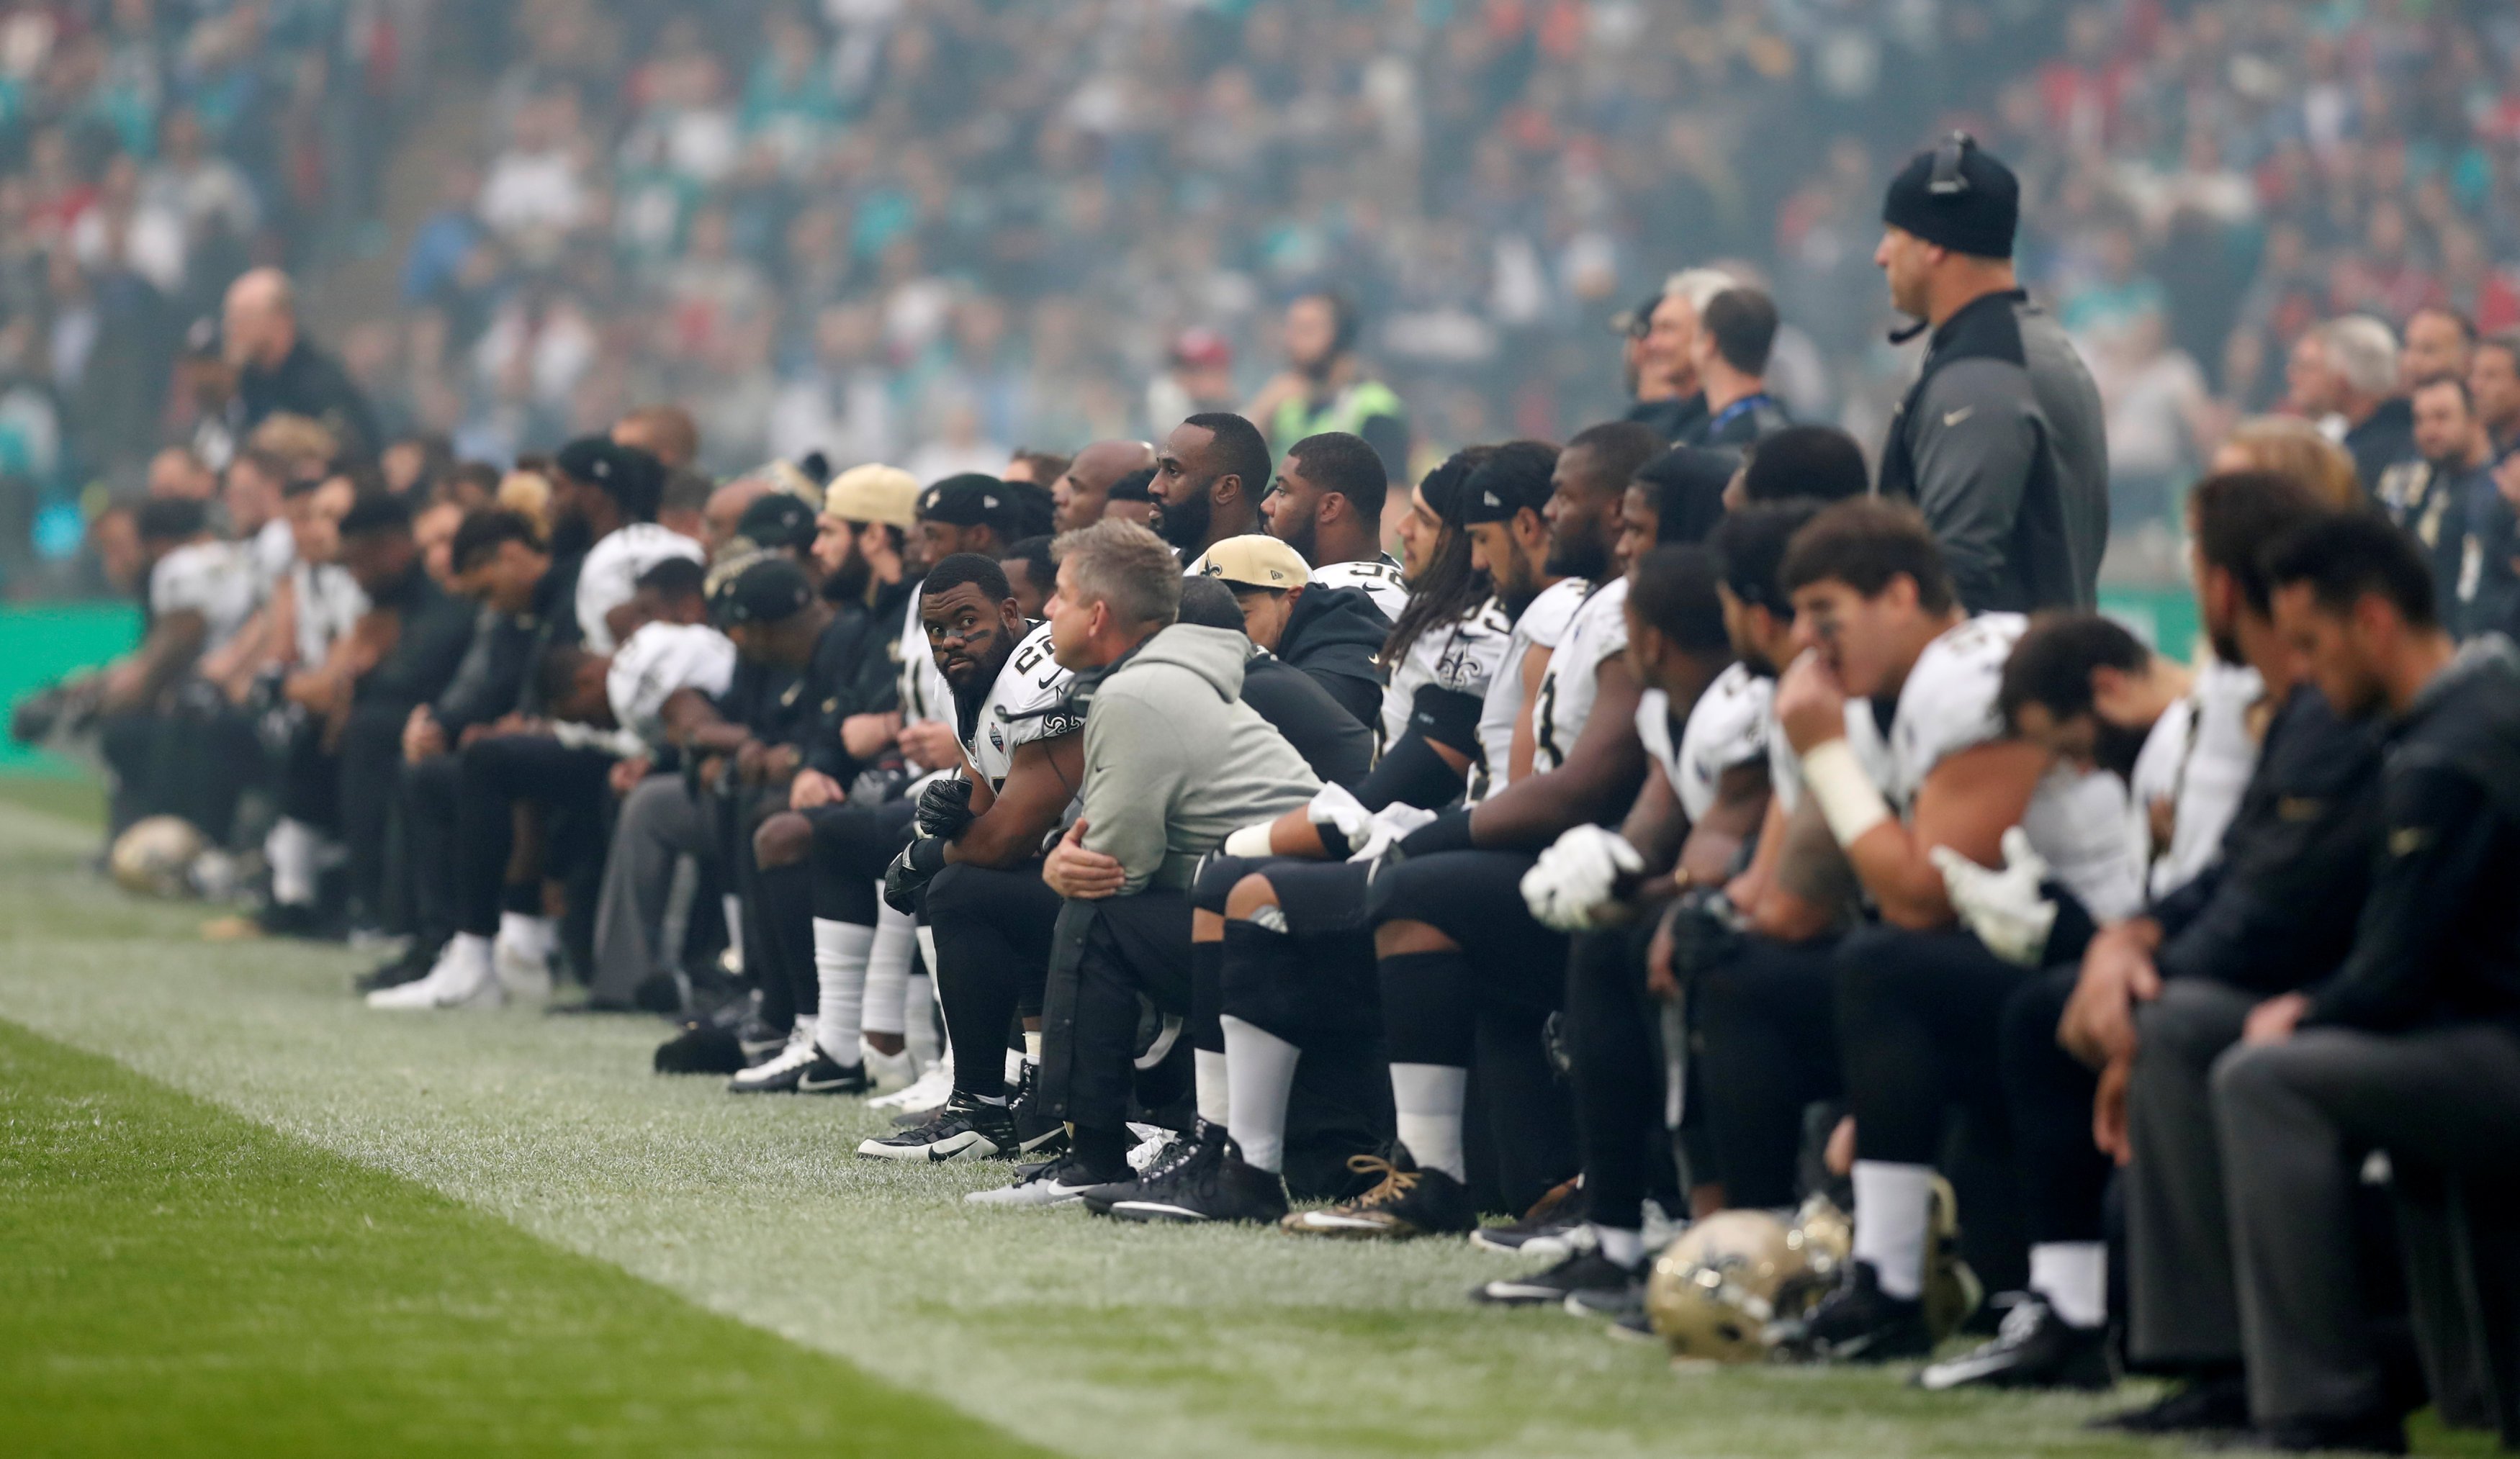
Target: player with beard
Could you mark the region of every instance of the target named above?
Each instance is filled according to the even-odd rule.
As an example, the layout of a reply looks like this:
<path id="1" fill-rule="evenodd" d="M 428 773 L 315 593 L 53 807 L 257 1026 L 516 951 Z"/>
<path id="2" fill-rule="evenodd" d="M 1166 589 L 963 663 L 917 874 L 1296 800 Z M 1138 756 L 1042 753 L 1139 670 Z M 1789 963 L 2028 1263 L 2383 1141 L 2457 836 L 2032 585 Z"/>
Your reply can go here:
<path id="1" fill-rule="evenodd" d="M 968 768 L 929 786 L 920 799 L 915 836 L 886 872 L 884 897 L 896 906 L 923 898 L 923 917 L 935 932 L 937 985 L 955 1047 L 953 1091 L 933 1120 L 858 1147 L 862 1157 L 937 1162 L 964 1155 L 1004 1156 L 1039 1150 L 1058 1138 L 1058 1126 L 1047 1122 L 1019 1131 L 1003 1073 L 1012 1020 L 1024 1018 L 1025 1085 L 1038 1076 L 1041 1000 L 1059 898 L 1041 878 L 1042 855 L 1083 777 L 1082 725 L 1065 705 L 1073 676 L 1053 658 L 1048 628 L 1023 619 L 998 566 L 970 553 L 939 561 L 927 578 L 920 605 L 927 639 L 953 693 Z"/>
<path id="2" fill-rule="evenodd" d="M 1363 589 L 1389 622 L 1396 622 L 1407 606 L 1409 591 L 1401 568 L 1380 550 L 1380 526 L 1389 485 L 1381 461 L 1362 438 L 1342 432 L 1328 432 L 1303 439 L 1290 448 L 1260 510 L 1270 533 L 1295 550 L 1313 567 L 1312 582 L 1317 587 Z"/>
<path id="3" fill-rule="evenodd" d="M 667 555 L 701 559 L 698 543 L 656 524 L 654 519 L 662 495 L 663 469 L 652 455 L 600 437 L 586 437 L 564 445 L 554 460 L 552 509 L 554 514 L 553 549 L 556 558 L 583 554 L 575 575 L 575 606 L 583 641 L 590 651 L 608 655 L 617 643 L 618 630 L 613 618 L 626 610 L 640 575 Z"/>
<path id="4" fill-rule="evenodd" d="M 1191 417 L 1173 429 L 1158 449 L 1150 492 L 1155 505 L 1153 528 L 1187 562 L 1196 559 L 1218 541 L 1261 531 L 1260 502 L 1271 478 L 1271 456 L 1259 430 L 1246 419 L 1227 412 Z"/>
<path id="5" fill-rule="evenodd" d="M 1358 1238 L 1467 1232 L 1476 1222 L 1465 1181 L 1462 1120 L 1469 1068 L 1477 1063 L 1499 1150 L 1499 1177 L 1508 1203 L 1524 1207 L 1570 1172 L 1560 1167 L 1572 1142 L 1565 1099 L 1547 1065 L 1539 1029 L 1562 1003 L 1566 942 L 1524 911 L 1517 886 L 1538 853 L 1573 825 L 1617 815 L 1633 803 L 1644 776 L 1644 756 L 1635 729 L 1638 682 L 1626 661 L 1625 581 L 1612 557 L 1620 497 L 1638 467 L 1664 448 L 1652 431 L 1631 421 L 1589 427 L 1557 455 L 1547 507 L 1548 573 L 1604 579 L 1584 598 L 1539 680 L 1531 710 L 1532 772 L 1492 790 L 1476 805 L 1445 812 L 1402 839 L 1371 888 L 1371 908 L 1401 1153 L 1373 1189 L 1346 1203 L 1287 1218 L 1289 1231 Z"/>

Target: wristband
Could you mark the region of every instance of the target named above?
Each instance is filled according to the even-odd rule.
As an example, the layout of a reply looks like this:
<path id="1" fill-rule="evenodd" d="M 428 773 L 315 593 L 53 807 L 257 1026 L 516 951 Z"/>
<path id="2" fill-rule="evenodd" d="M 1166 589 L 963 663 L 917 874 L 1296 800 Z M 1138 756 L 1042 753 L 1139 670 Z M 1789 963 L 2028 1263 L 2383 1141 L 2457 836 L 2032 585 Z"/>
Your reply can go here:
<path id="1" fill-rule="evenodd" d="M 947 864 L 946 854 L 949 843 L 945 839 L 922 836 L 914 839 L 906 849 L 905 863 L 912 868 L 931 877 Z"/>
<path id="2" fill-rule="evenodd" d="M 1221 849 L 1225 856 L 1242 859 L 1261 859 L 1271 857 L 1271 823 L 1265 822 L 1239 828 L 1228 836 Z"/>
<path id="3" fill-rule="evenodd" d="M 1834 838 L 1842 848 L 1849 848 L 1870 829 L 1892 818 L 1887 803 L 1864 768 L 1847 739 L 1833 737 L 1804 754 L 1801 767 L 1806 788 L 1820 806 Z"/>
<path id="4" fill-rule="evenodd" d="M 1398 843 L 1398 849 L 1405 857 L 1414 858 L 1474 849 L 1471 831 L 1471 809 L 1465 806 L 1443 812 L 1433 820 L 1412 832 Z"/>

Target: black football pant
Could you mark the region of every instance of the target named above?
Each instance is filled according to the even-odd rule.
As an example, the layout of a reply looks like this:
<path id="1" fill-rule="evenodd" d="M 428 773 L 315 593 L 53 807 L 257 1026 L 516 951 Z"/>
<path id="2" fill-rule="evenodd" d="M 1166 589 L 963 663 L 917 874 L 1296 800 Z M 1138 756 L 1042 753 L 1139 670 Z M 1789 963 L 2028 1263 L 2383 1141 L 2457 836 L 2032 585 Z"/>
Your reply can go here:
<path id="1" fill-rule="evenodd" d="M 116 835 L 137 821 L 158 815 L 173 815 L 193 823 L 212 846 L 227 847 L 234 833 L 237 805 L 244 787 L 262 780 L 267 761 L 251 718 L 226 705 L 213 689 L 183 694 L 167 708 L 133 710 L 106 717 L 100 727 L 100 751 L 113 773 L 114 784 L 110 810 L 112 832 Z"/>
<path id="2" fill-rule="evenodd" d="M 402 756 L 401 739 L 412 706 L 398 699 L 356 703 L 348 718 L 339 748 L 338 825 L 345 846 L 350 904 L 355 923 L 411 930 L 410 897 L 392 884 L 391 871 L 406 859 L 394 849 L 400 824 L 395 813 Z M 591 830 L 568 826 L 573 852 L 582 860 L 588 853 L 587 836 L 594 836 L 592 853 L 601 864 L 601 821 Z M 599 797 L 606 791 L 602 769 L 597 770 L 593 786 Z M 594 802 L 599 818 L 604 809 L 600 799 Z M 574 804 L 562 799 L 554 805 Z"/>
<path id="3" fill-rule="evenodd" d="M 1618 1229 L 1642 1229 L 1643 1199 L 1656 1195 L 1673 1215 L 1679 1214 L 1677 1173 L 1665 1121 L 1669 1077 L 1662 1021 L 1665 1005 L 1645 989 L 1645 953 L 1656 920 L 1649 916 L 1629 928 L 1575 935 L 1567 964 L 1565 1037 L 1570 1057 L 1587 1203 L 1593 1219 Z"/>
<path id="4" fill-rule="evenodd" d="M 400 826 L 410 896 L 412 931 L 422 947 L 441 947 L 457 928 L 457 827 L 462 778 L 462 759 L 450 752 L 404 764 L 400 767 Z"/>
<path id="5" fill-rule="evenodd" d="M 2011 995 L 2002 1013 L 2002 1070 L 2027 1239 L 2033 1244 L 2104 1240 L 2103 1207 L 2113 1163 L 2092 1142 L 2092 1117 L 2096 1089 L 2096 1074 L 2058 1046 L 2056 1031 L 2079 975 L 2079 966 L 2055 968 L 2030 977 Z"/>
<path id="6" fill-rule="evenodd" d="M 1380 957 L 1377 967 L 1390 1062 L 1474 1069 L 1496 1144 L 1499 1192 L 1508 1209 L 1522 1211 L 1576 1172 L 1578 1165 L 1571 1100 L 1551 1067 L 1545 1045 L 1545 1025 L 1564 1002 L 1568 940 L 1530 917 L 1518 885 L 1537 858 L 1513 852 L 1461 851 L 1410 860 L 1377 874 L 1371 889 L 1371 915 L 1376 928 L 1404 920 L 1429 925 L 1457 945 L 1452 951 Z"/>
<path id="7" fill-rule="evenodd" d="M 541 912 L 540 877 L 510 884 L 506 876 L 513 847 L 514 806 L 533 804 L 545 811 L 544 870 L 576 867 L 591 858 L 599 867 L 604 851 L 604 821 L 609 801 L 608 773 L 615 757 L 598 749 L 566 746 L 544 735 L 507 735 L 482 738 L 461 752 L 456 818 L 457 930 L 485 937 L 496 936 L 501 911 Z"/>
<path id="8" fill-rule="evenodd" d="M 1843 1090 L 1835 1011 L 1834 939 L 1787 944 L 1749 934 L 1693 968 L 1686 991 L 1690 1003 L 1696 1090 L 1701 1093 L 1716 1179 L 1733 1208 L 1783 1208 L 1796 1204 L 1806 1110 L 1815 1102 L 1838 1098 Z"/>
<path id="9" fill-rule="evenodd" d="M 784 795 L 770 796 L 731 814 L 732 837 L 726 853 L 747 911 L 743 932 L 746 972 L 762 995 L 762 1017 L 781 1028 L 819 1008 L 819 981 L 813 955 L 812 923 L 817 918 L 873 927 L 878 919 L 878 888 L 884 870 L 911 836 L 915 803 L 899 799 L 866 808 L 844 803 L 804 812 L 814 834 L 807 862 L 765 871 L 758 866 L 751 836 L 761 820 L 785 807 Z"/>
<path id="10" fill-rule="evenodd" d="M 1005 1097 L 1005 1053 L 1015 1018 L 1040 1015 L 1053 936 L 1062 900 L 1042 880 L 1042 862 L 1036 861 L 1006 869 L 956 863 L 939 872 L 926 887 L 922 914 L 933 932 L 937 963 L 933 972 L 953 1047 L 956 1086 L 965 1093 L 991 1099 Z"/>
<path id="11" fill-rule="evenodd" d="M 1153 887 L 1134 895 L 1063 903 L 1058 915 L 1044 998 L 1042 1095 L 1045 1109 L 1075 1126 L 1075 1154 L 1093 1171 L 1116 1178 L 1125 1172 L 1125 1123 L 1133 1087 L 1150 1107 L 1165 1100 L 1135 1078 L 1140 1071 L 1190 1063 L 1158 1053 L 1162 1028 L 1178 1020 L 1177 1041 L 1189 1041 L 1192 1001 L 1191 947 L 1192 906 L 1185 891 Z"/>

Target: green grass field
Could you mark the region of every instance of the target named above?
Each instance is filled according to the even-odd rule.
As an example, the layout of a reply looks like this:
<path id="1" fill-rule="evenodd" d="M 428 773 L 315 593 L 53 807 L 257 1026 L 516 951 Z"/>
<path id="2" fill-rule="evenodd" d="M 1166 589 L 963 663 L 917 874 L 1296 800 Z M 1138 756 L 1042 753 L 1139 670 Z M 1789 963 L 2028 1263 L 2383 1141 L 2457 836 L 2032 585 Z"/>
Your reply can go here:
<path id="1" fill-rule="evenodd" d="M 128 901 L 82 868 L 94 832 L 18 799 L 0 780 L 0 1451 L 8 1454 L 752 1453 L 784 1440 L 827 1453 L 1718 1455 L 2105 1455 L 2175 1451 L 2088 1436 L 2079 1424 L 2116 1399 L 1917 1393 L 1897 1374 L 1748 1369 L 1686 1375 L 1561 1313 L 1473 1311 L 1461 1295 L 1501 1261 L 1457 1244 L 1385 1248 L 1305 1243 L 1263 1231 L 1137 1229 L 1063 1212 L 973 1212 L 958 1197 L 1005 1177 L 1003 1166 L 912 1170 L 854 1159 L 855 1141 L 879 1123 L 853 1102 L 730 1099 L 711 1082 L 648 1074 L 657 1024 L 535 1014 L 375 1016 L 346 995 L 355 960 L 333 949 L 197 942 L 203 908 Z"/>

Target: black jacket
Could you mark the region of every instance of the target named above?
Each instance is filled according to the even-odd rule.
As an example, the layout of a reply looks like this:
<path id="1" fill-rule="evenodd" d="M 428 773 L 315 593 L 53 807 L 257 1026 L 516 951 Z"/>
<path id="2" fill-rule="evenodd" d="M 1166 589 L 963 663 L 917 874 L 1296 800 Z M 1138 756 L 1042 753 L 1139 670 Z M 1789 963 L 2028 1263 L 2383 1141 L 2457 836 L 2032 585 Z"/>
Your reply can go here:
<path id="1" fill-rule="evenodd" d="M 2383 476 L 2392 467 L 2415 459 L 2418 454 L 2414 442 L 2411 404 L 2407 397 L 2396 397 L 2382 403 L 2361 423 L 2347 429 L 2342 445 L 2355 462 L 2357 472 L 2367 495 L 2377 498 L 2381 492 Z"/>
<path id="2" fill-rule="evenodd" d="M 2101 401 L 2090 376 L 2061 328 L 2019 289 L 1981 295 L 1935 328 L 1921 373 L 1895 413 L 1882 453 L 1878 495 L 1914 501 L 1940 545 L 1964 604 L 1973 612 L 2093 607 L 2098 567 L 2108 535 L 2107 461 Z"/>
<path id="3" fill-rule="evenodd" d="M 2520 868 L 2520 650 L 2497 634 L 2476 640 L 2418 695 L 2409 713 L 2389 728 L 2380 794 L 2383 821 L 2367 900 L 2343 965 L 2314 988 L 2306 1022 L 2385 1031 L 2451 1022 L 2489 1020 L 2520 1026 L 2520 895 L 2514 894 L 2514 871 Z"/>
<path id="4" fill-rule="evenodd" d="M 1366 776 L 1372 755 L 1372 735 L 1366 726 L 1339 704 L 1313 677 L 1257 648 L 1245 667 L 1240 698 L 1281 732 L 1322 781 L 1353 787 Z"/>
<path id="5" fill-rule="evenodd" d="M 1378 719 L 1383 680 L 1377 659 L 1392 625 L 1363 589 L 1307 587 L 1297 601 L 1276 648 L 1277 657 L 1313 676 L 1347 712 L 1362 724 L 1372 724 Z"/>
<path id="6" fill-rule="evenodd" d="M 825 695 L 832 701 L 822 712 L 832 730 L 827 739 L 810 746 L 806 764 L 846 783 L 869 766 L 849 758 L 837 737 L 837 726 L 854 715 L 887 711 L 898 706 L 901 634 L 909 599 L 919 591 L 920 579 L 912 578 L 878 589 L 871 606 L 855 599 L 844 603 L 825 643 L 832 655 Z M 926 651 L 925 643 L 908 645 L 912 651 Z"/>
<path id="7" fill-rule="evenodd" d="M 1700 429 L 1709 418 L 1703 393 L 1698 392 L 1683 398 L 1634 403 L 1623 417 L 1625 420 L 1647 425 L 1668 441 L 1678 444 L 1693 431 Z"/>
<path id="8" fill-rule="evenodd" d="M 451 684 L 472 641 L 475 614 L 471 603 L 443 593 L 416 561 L 400 585 L 372 598 L 374 609 L 396 611 L 400 624 L 394 643 L 374 668 L 359 678 L 353 689 L 354 702 L 363 708 L 379 706 L 406 713 L 413 707 L 433 701 Z"/>
<path id="9" fill-rule="evenodd" d="M 2340 720 L 2316 688 L 2300 684 L 2274 712 L 2254 771 L 2211 866 L 2155 905 L 2151 913 L 2166 933 L 2155 963 L 2164 978 L 2205 978 L 2265 995 L 2298 990 L 2327 975 L 2344 957 L 2370 880 L 2369 853 L 2378 825 L 2380 766 L 2377 734 L 2368 726 Z"/>
<path id="10" fill-rule="evenodd" d="M 579 631 L 573 608 L 574 577 L 556 563 L 536 586 L 530 608 L 514 616 L 486 608 L 476 611 L 472 639 L 453 678 L 431 704 L 432 716 L 453 741 L 468 727 L 488 723 L 525 706 L 534 666 L 545 649 L 558 640 L 574 641 Z"/>
<path id="11" fill-rule="evenodd" d="M 249 365 L 240 374 L 239 386 L 243 435 L 274 414 L 285 413 L 310 417 L 331 429 L 340 442 L 344 456 L 373 461 L 383 444 L 370 404 L 339 364 L 301 337 L 278 366 L 267 371 Z"/>

